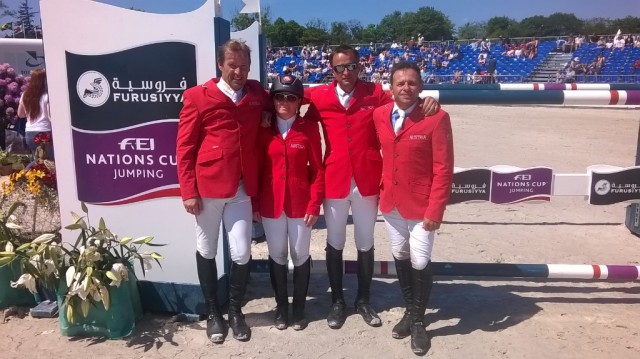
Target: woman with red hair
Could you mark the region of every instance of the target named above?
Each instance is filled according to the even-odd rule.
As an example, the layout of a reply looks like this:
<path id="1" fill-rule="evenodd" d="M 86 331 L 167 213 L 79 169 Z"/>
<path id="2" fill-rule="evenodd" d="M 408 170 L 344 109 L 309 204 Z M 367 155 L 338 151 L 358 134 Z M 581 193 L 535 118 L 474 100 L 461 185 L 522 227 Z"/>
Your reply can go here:
<path id="1" fill-rule="evenodd" d="M 46 73 L 44 69 L 32 70 L 29 84 L 27 88 L 20 99 L 18 110 L 18 116 L 22 118 L 27 118 L 25 134 L 27 145 L 33 154 L 39 145 L 34 140 L 39 133 L 46 133 L 50 139 L 51 135 L 51 126 L 49 104 L 47 89 Z M 54 160 L 54 155 L 53 147 L 51 141 L 46 143 L 45 151 L 47 159 Z"/>

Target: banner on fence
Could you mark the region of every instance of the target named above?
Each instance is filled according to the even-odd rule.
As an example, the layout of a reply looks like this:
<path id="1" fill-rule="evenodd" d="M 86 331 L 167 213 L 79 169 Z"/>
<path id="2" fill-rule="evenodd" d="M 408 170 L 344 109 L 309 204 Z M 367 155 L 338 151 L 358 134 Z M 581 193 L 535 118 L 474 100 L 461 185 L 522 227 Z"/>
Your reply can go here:
<path id="1" fill-rule="evenodd" d="M 636 200 L 640 200 L 640 166 L 625 168 L 606 166 L 593 166 L 589 168 L 590 174 L 590 187 L 589 204 L 596 205 L 607 205 L 622 202 Z"/>

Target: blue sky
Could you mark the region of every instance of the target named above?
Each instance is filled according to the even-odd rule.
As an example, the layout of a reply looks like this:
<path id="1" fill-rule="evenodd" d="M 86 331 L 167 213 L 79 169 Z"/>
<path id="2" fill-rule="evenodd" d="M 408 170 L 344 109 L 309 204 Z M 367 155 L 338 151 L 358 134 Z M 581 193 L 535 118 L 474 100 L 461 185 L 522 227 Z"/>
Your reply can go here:
<path id="1" fill-rule="evenodd" d="M 630 15 L 640 17 L 640 1 L 636 0 L 538 0 L 534 1 L 518 0 L 398 0 L 319 0 L 314 2 L 307 0 L 261 0 L 262 7 L 270 6 L 273 20 L 280 16 L 286 20 L 294 20 L 303 25 L 313 18 L 319 18 L 329 24 L 333 21 L 346 21 L 352 19 L 358 20 L 364 25 L 371 23 L 377 24 L 384 16 L 396 10 L 403 12 L 414 11 L 423 6 L 431 6 L 447 15 L 456 26 L 460 26 L 467 22 L 483 21 L 495 16 L 507 16 L 517 20 L 534 15 L 549 15 L 555 12 L 564 12 L 573 13 L 581 19 L 596 17 L 620 18 Z M 97 0 L 106 3 L 123 7 L 136 7 L 150 12 L 173 13 L 190 11 L 200 6 L 206 0 Z M 221 0 L 224 17 L 230 19 L 244 5 L 241 0 Z M 24 0 L 3 0 L 9 7 L 15 9 Z M 39 0 L 29 0 L 30 6 L 37 11 Z M 11 20 L 3 17 L 0 22 L 6 22 Z"/>

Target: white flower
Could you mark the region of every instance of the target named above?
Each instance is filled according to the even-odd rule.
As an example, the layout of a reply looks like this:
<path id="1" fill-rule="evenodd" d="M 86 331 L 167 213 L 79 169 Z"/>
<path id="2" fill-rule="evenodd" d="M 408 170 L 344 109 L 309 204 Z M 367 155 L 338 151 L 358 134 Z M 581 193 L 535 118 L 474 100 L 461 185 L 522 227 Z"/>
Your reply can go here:
<path id="1" fill-rule="evenodd" d="M 100 260 L 101 256 L 102 255 L 98 252 L 97 247 L 93 246 L 88 246 L 90 247 L 81 247 L 80 252 L 80 256 L 82 257 L 89 262 L 95 262 Z"/>
<path id="2" fill-rule="evenodd" d="M 44 262 L 42 271 L 43 271 L 45 275 L 56 274 L 56 278 L 58 276 L 57 274 L 55 265 L 53 260 L 49 259 L 48 259 Z"/>
<path id="3" fill-rule="evenodd" d="M 12 243 L 11 242 L 7 242 L 5 247 L 5 251 L 8 252 L 14 252 L 14 247 Z"/>
<path id="4" fill-rule="evenodd" d="M 143 264 L 144 270 L 148 270 L 152 269 L 152 267 L 153 257 L 151 253 L 141 253 L 141 256 L 143 260 Z"/>
<path id="5" fill-rule="evenodd" d="M 114 263 L 111 270 L 106 273 L 107 277 L 111 279 L 112 281 L 110 285 L 112 286 L 119 287 L 122 281 L 128 281 L 128 268 L 124 264 L 120 263 Z"/>
<path id="6" fill-rule="evenodd" d="M 75 267 L 73 266 L 71 266 L 67 269 L 66 274 L 66 281 L 67 287 L 71 288 L 72 282 L 73 284 L 75 278 L 74 278 L 76 273 L 75 272 Z"/>
<path id="7" fill-rule="evenodd" d="M 11 281 L 10 284 L 12 288 L 14 288 L 23 287 L 27 289 L 32 293 L 36 294 L 36 282 L 35 277 L 34 277 L 30 274 L 25 273 L 21 275 L 17 282 L 15 282 Z"/>
<path id="8" fill-rule="evenodd" d="M 50 241 L 55 238 L 55 235 L 54 234 L 46 233 L 41 235 L 32 241 L 31 243 L 35 244 L 46 243 Z"/>

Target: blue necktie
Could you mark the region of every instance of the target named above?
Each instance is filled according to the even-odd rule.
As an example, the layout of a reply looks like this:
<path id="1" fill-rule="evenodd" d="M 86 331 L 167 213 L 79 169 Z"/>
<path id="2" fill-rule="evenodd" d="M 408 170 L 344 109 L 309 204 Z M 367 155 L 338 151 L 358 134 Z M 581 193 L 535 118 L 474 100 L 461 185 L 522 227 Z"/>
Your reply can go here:
<path id="1" fill-rule="evenodd" d="M 392 128 L 393 128 L 396 135 L 399 130 L 399 128 L 396 128 L 396 124 L 398 120 L 399 120 L 401 116 L 399 112 L 400 111 L 395 111 L 392 113 L 391 120 Z"/>
<path id="2" fill-rule="evenodd" d="M 391 122 L 392 128 L 395 128 L 395 124 L 398 119 L 399 119 L 400 115 L 398 112 L 399 111 L 394 111 L 391 116 Z"/>

